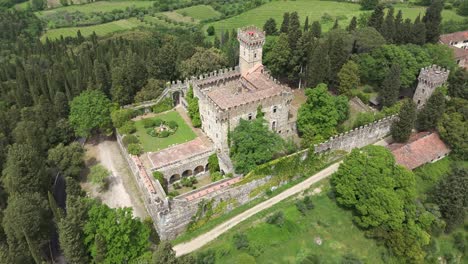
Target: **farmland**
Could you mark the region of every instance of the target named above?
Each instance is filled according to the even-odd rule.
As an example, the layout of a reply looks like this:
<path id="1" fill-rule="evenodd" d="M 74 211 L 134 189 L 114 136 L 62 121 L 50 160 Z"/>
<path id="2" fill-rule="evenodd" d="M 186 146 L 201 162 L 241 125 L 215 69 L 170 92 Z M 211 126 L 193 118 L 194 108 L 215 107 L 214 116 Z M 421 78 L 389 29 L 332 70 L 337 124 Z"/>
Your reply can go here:
<path id="1" fill-rule="evenodd" d="M 204 5 L 196 5 L 198 6 L 194 6 L 176 10 L 175 12 L 179 14 L 188 16 L 198 20 L 204 20 L 216 18 L 220 16 L 221 14 L 210 6 Z"/>
<path id="2" fill-rule="evenodd" d="M 46 38 L 53 39 L 58 39 L 61 35 L 64 37 L 75 37 L 79 29 L 83 36 L 90 36 L 94 32 L 100 36 L 104 36 L 112 33 L 134 29 L 141 26 L 145 27 L 149 27 L 149 24 L 142 22 L 136 18 L 132 18 L 128 19 L 124 19 L 98 25 L 85 27 L 73 27 L 54 29 L 48 30 L 41 38 L 41 40 L 45 40 Z"/>
<path id="3" fill-rule="evenodd" d="M 90 4 L 74 5 L 66 6 L 48 10 L 35 12 L 38 17 L 41 17 L 56 13 L 63 11 L 72 12 L 78 11 L 83 13 L 102 12 L 110 12 L 114 10 L 123 10 L 130 7 L 138 7 L 136 8 L 145 7 L 151 7 L 154 3 L 151 1 L 97 1 L 99 2 L 88 3 Z"/>
<path id="4" fill-rule="evenodd" d="M 372 11 L 360 11 L 360 5 L 351 3 L 330 1 L 308 0 L 298 0 L 296 1 L 273 1 L 265 4 L 259 7 L 230 18 L 208 24 L 207 26 L 213 25 L 217 33 L 223 30 L 230 30 L 249 25 L 254 25 L 262 27 L 267 19 L 272 18 L 276 20 L 278 27 L 280 26 L 284 12 L 298 12 L 302 24 L 308 15 L 310 21 L 320 21 L 325 31 L 332 27 L 336 18 L 342 26 L 347 25 L 353 16 L 359 16 L 360 13 Z M 414 19 L 419 14 L 423 15 L 426 7 L 409 7 L 403 4 L 394 6 L 396 10 L 402 10 L 404 17 Z M 459 20 L 464 19 L 453 11 L 449 10 L 443 10 L 442 15 L 445 20 Z M 321 21 L 322 16 L 327 13 L 334 19 L 328 21 Z"/>

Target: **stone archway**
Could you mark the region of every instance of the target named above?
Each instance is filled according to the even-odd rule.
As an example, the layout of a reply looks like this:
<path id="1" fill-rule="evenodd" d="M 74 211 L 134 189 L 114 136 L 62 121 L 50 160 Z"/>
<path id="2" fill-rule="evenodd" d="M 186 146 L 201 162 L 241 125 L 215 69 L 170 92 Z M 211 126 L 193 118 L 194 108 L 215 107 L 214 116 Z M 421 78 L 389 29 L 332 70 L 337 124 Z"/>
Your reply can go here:
<path id="1" fill-rule="evenodd" d="M 174 107 L 178 105 L 180 102 L 181 92 L 177 91 L 173 92 L 172 95 L 173 103 Z"/>
<path id="2" fill-rule="evenodd" d="M 176 181 L 180 180 L 181 176 L 180 178 L 180 174 L 175 174 L 171 176 L 169 180 L 170 185 L 171 184 L 175 182 Z"/>
<path id="3" fill-rule="evenodd" d="M 192 175 L 193 174 L 192 170 L 188 169 L 189 170 L 185 170 L 182 174 L 182 177 L 188 177 Z"/>
<path id="4" fill-rule="evenodd" d="M 194 170 L 194 175 L 197 175 L 205 171 L 204 166 L 201 165 L 197 166 Z"/>

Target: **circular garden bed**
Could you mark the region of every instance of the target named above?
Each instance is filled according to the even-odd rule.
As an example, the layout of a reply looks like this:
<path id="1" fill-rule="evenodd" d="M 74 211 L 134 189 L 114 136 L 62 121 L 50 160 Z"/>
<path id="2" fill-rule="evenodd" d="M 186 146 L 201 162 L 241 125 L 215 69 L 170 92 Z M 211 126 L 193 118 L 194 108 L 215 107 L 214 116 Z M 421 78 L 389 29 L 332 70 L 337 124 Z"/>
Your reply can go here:
<path id="1" fill-rule="evenodd" d="M 164 138 L 169 136 L 173 134 L 177 131 L 178 126 L 177 122 L 173 121 L 165 121 L 161 119 L 148 119 L 144 121 L 144 126 L 146 129 L 147 134 L 153 137 Z"/>

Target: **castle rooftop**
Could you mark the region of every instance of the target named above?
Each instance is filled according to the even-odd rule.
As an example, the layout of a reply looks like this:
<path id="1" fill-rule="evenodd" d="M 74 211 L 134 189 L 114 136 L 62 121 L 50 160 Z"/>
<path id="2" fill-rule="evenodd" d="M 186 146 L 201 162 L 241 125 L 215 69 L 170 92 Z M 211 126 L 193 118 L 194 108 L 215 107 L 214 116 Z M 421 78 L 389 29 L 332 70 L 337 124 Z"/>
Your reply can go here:
<path id="1" fill-rule="evenodd" d="M 261 30 L 258 28 L 254 26 L 248 26 L 237 30 L 239 31 L 238 32 L 238 37 L 237 37 L 239 41 L 250 45 L 263 45 L 265 40 L 265 33 Z"/>
<path id="2" fill-rule="evenodd" d="M 268 75 L 264 73 L 264 65 L 258 64 L 239 79 L 207 92 L 207 96 L 219 107 L 222 109 L 227 109 L 265 99 L 271 97 L 280 95 L 284 92 L 290 92 L 290 89 L 281 85 L 276 82 Z"/>

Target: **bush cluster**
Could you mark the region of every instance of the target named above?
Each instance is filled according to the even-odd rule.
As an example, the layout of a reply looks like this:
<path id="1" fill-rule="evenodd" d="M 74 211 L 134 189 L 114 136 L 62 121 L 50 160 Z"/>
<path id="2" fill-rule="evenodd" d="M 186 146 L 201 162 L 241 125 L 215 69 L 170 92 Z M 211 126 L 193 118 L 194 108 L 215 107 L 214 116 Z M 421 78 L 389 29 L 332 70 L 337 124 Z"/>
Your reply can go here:
<path id="1" fill-rule="evenodd" d="M 284 224 L 285 220 L 284 215 L 282 211 L 280 211 L 273 214 L 268 217 L 267 216 L 266 222 L 269 224 L 278 225 L 276 226 L 282 227 Z"/>
<path id="2" fill-rule="evenodd" d="M 143 126 L 148 129 L 146 130 L 147 134 L 153 137 L 165 138 L 175 133 L 178 127 L 178 123 L 172 120 L 170 121 L 165 121 L 161 119 L 155 118 L 157 119 L 144 119 L 143 122 Z M 158 131 L 154 128 L 164 126 L 166 129 L 159 131 Z"/>
<path id="3" fill-rule="evenodd" d="M 179 182 L 183 185 L 181 186 L 190 187 L 194 187 L 192 186 L 198 182 L 196 178 L 194 176 L 190 176 L 190 177 L 181 178 L 183 179 Z"/>
<path id="4" fill-rule="evenodd" d="M 296 206 L 298 210 L 299 210 L 301 214 L 306 215 L 307 211 L 312 210 L 314 207 L 314 205 L 310 196 L 306 196 L 303 200 L 299 200 L 296 202 Z"/>

